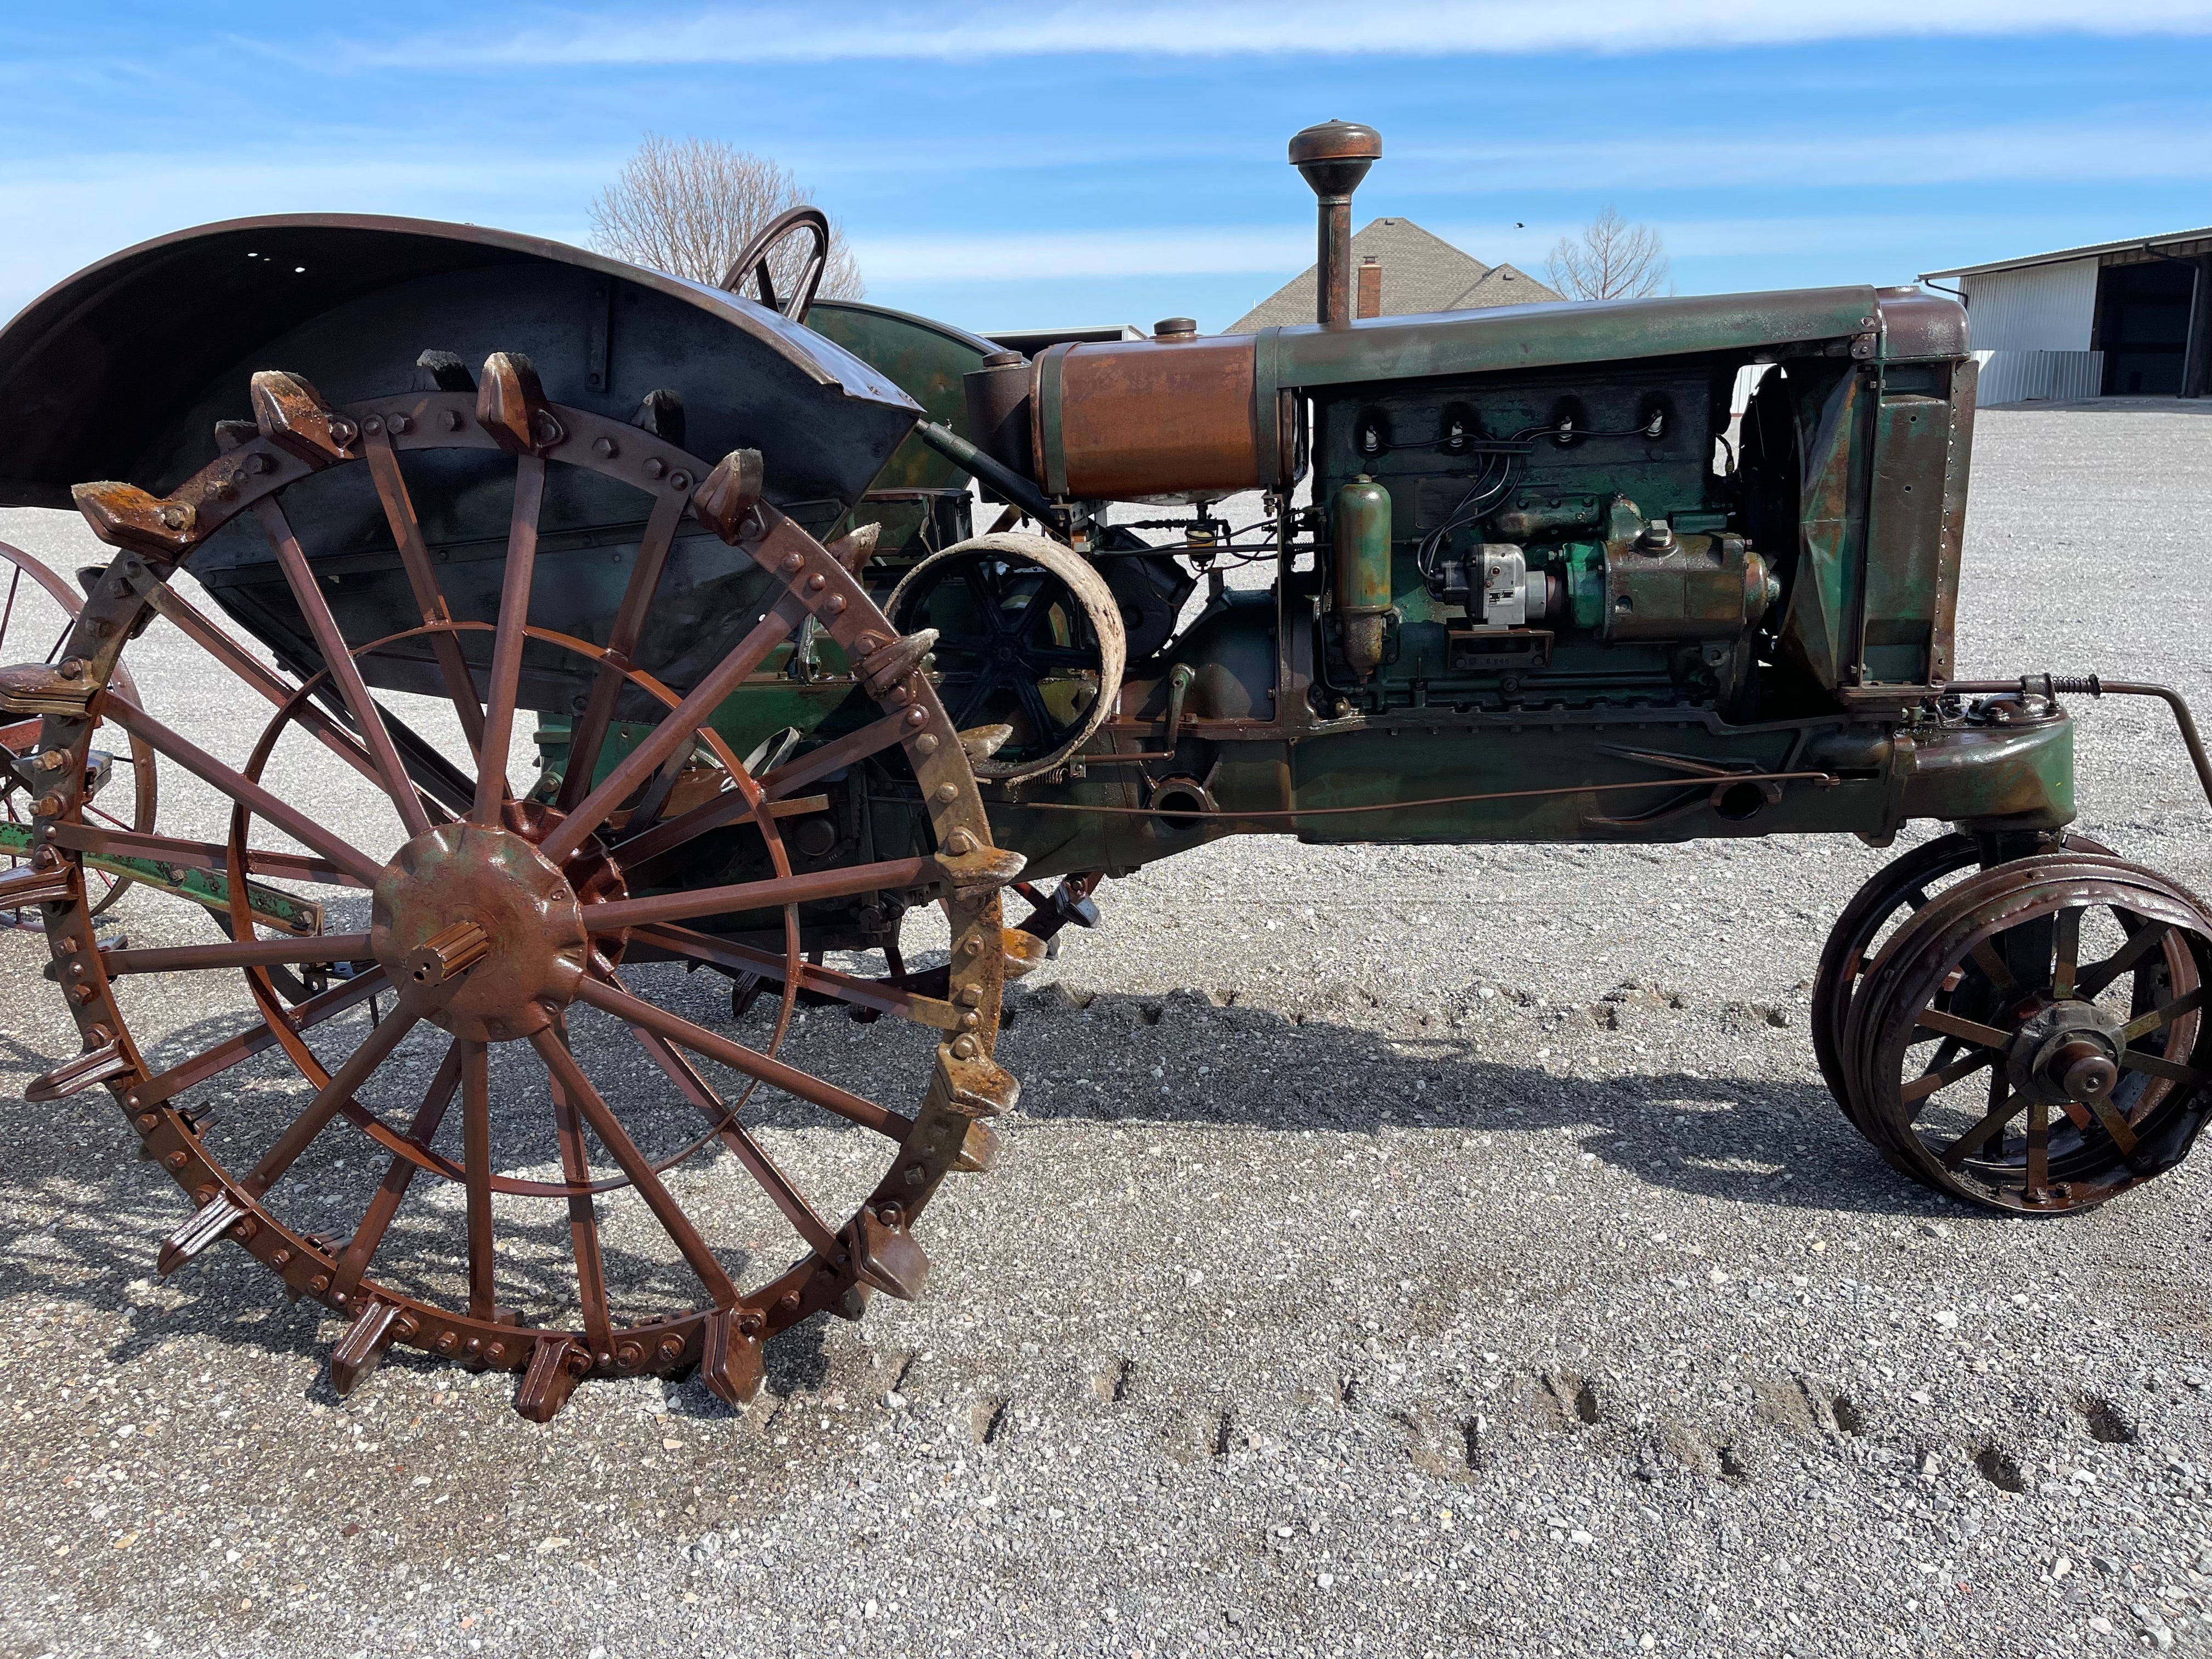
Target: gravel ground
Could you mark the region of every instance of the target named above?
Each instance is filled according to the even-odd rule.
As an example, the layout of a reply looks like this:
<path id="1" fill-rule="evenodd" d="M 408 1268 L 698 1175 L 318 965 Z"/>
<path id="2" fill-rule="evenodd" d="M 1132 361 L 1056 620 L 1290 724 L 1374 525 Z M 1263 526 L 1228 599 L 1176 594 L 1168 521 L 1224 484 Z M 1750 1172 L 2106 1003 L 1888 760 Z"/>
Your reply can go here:
<path id="1" fill-rule="evenodd" d="M 98 1092 L 34 1109 L 14 1095 L 73 1046 L 34 939 L 0 935 L 0 1083 L 15 1127 L 0 1212 L 0 1654 L 1761 1654 L 2212 1652 L 2207 1176 L 2190 1166 L 2095 1214 L 2039 1225 L 1968 1213 L 1893 1177 L 1844 1122 L 1820 1085 L 1805 1030 L 1806 987 L 1832 917 L 1885 856 L 1844 839 L 1624 849 L 1319 849 L 1260 839 L 1213 847 L 1108 887 L 1105 925 L 1021 988 L 1002 1054 L 1026 1086 L 1000 1170 L 954 1185 L 925 1228 L 937 1268 L 927 1299 L 780 1339 L 762 1399 L 733 1414 L 695 1384 L 590 1385 L 546 1428 L 512 1414 L 509 1382 L 398 1357 L 343 1401 L 323 1380 L 336 1322 L 283 1301 L 240 1252 L 218 1249 L 166 1284 L 150 1266 L 185 1206 Z M 2165 410 L 1985 413 L 1979 433 L 1961 672 L 2053 669 L 2170 680 L 2212 702 L 2200 544 L 2212 511 L 2212 420 Z M 2083 829 L 2202 890 L 2212 888 L 2206 809 L 2161 713 L 2117 703 L 2082 709 Z M 242 750 L 256 710 L 210 708 L 192 650 L 158 627 L 132 653 L 150 704 Z M 849 1192 L 875 1170 L 861 1138 L 769 1116 L 776 1148 L 805 1177 Z M 794 1041 L 817 1060 L 918 1077 L 911 1037 L 819 1016 Z M 739 1176 L 717 1160 L 678 1184 L 740 1260 L 763 1241 Z M 239 1027 L 234 995 L 195 986 L 145 1012 L 167 1052 Z M 378 1169 L 333 1135 L 300 1201 L 344 1214 Z M 649 1297 L 683 1291 L 648 1228 L 615 1202 L 608 1236 Z M 560 1236 L 521 1218 L 514 1297 L 557 1303 Z M 0 533 L 69 566 L 94 549 L 66 520 L 16 513 Z M 283 1099 L 274 1072 L 248 1074 L 215 1133 L 264 1134 Z M 392 1249 L 434 1277 L 451 1205 L 418 1202 Z M 206 937 L 172 904 L 129 899 L 113 920 L 137 941 Z M 163 827 L 208 830 L 212 802 L 177 781 Z M 663 970 L 656 993 L 713 1018 L 714 988 Z M 521 1164 L 547 1156 L 520 1107 L 497 1126 Z M 331 818 L 372 840 L 374 803 L 339 791 Z"/>

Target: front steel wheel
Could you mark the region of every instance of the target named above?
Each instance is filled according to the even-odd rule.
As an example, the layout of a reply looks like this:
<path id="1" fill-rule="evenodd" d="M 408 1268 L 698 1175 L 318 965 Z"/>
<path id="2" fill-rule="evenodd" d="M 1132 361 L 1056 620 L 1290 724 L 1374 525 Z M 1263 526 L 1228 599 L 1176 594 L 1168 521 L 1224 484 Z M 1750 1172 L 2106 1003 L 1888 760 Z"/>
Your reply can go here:
<path id="1" fill-rule="evenodd" d="M 1850 1009 L 1844 1038 L 1855 1113 L 1915 1180 L 1961 1199 L 2015 1213 L 2049 1215 L 2089 1208 L 2172 1168 L 2184 1158 L 2212 1105 L 2212 1024 L 2203 1013 L 2212 964 L 2212 921 L 2194 896 L 2154 872 L 2111 857 L 2062 851 L 2002 864 L 1949 890 L 1897 931 L 1866 973 Z"/>

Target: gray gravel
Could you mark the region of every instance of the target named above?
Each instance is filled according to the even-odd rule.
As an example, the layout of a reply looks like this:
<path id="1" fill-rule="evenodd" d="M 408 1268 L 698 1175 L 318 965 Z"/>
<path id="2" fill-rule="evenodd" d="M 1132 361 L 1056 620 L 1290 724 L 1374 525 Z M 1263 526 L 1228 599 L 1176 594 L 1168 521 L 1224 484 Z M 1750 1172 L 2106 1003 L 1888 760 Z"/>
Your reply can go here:
<path id="1" fill-rule="evenodd" d="M 587 1386 L 550 1428 L 514 1416 L 507 1382 L 398 1357 L 342 1401 L 321 1376 L 337 1328 L 226 1248 L 157 1285 L 152 1255 L 185 1207 L 99 1093 L 41 1108 L 12 1097 L 74 1044 L 32 938 L 0 935 L 0 1081 L 14 1128 L 0 1233 L 0 1654 L 794 1653 L 1744 1654 L 2211 1652 L 2206 1174 L 2191 1165 L 2095 1214 L 2041 1226 L 1967 1213 L 1901 1182 L 1852 1134 L 1820 1085 L 1805 1033 L 1806 985 L 1833 914 L 1884 857 L 1846 839 L 1626 849 L 1319 849 L 1262 839 L 1212 848 L 1108 887 L 1106 923 L 1019 989 L 1003 1054 L 1026 1086 L 999 1171 L 960 1181 L 928 1218 L 929 1296 L 780 1340 L 767 1393 L 739 1415 L 692 1385 Z M 1984 415 L 1960 656 L 1969 673 L 2041 667 L 2172 680 L 2212 702 L 2202 545 L 2212 514 L 2212 419 L 2165 410 Z M 2083 828 L 2132 856 L 2212 890 L 2208 812 L 2161 714 L 2116 703 L 2081 710 Z M 149 702 L 242 750 L 257 710 L 210 708 L 191 649 L 159 627 L 133 652 Z M 769 1115 L 777 1149 L 810 1179 L 850 1190 L 874 1172 L 863 1139 Z M 912 1078 L 908 1038 L 823 1016 L 794 1039 L 816 1059 Z M 678 1186 L 742 1258 L 763 1240 L 736 1170 L 714 1161 Z M 193 987 L 144 1014 L 178 1051 L 241 1024 L 233 993 Z M 342 1216 L 380 1168 L 333 1134 L 301 1200 Z M 609 1236 L 649 1296 L 684 1291 L 650 1230 L 614 1203 Z M 70 564 L 93 550 L 64 519 L 17 513 L 0 533 Z M 129 899 L 115 923 L 147 943 L 208 936 L 175 906 Z M 251 1074 L 216 1132 L 251 1138 L 283 1102 L 275 1072 Z M 540 1222 L 514 1294 L 556 1300 L 559 1239 Z M 714 988 L 663 973 L 655 993 L 713 1018 Z M 211 830 L 210 804 L 179 784 L 165 827 Z M 519 1107 L 501 1118 L 519 1164 L 549 1156 Z M 374 804 L 341 793 L 331 818 L 373 840 Z M 646 1079 L 611 1060 L 617 1106 Z"/>

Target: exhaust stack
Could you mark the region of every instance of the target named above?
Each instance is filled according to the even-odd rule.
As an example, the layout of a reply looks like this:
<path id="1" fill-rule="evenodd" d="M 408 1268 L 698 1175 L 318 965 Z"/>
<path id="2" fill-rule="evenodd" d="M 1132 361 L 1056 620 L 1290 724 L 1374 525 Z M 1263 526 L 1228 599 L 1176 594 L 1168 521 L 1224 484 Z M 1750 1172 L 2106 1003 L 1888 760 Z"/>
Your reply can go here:
<path id="1" fill-rule="evenodd" d="M 1317 320 L 1328 330 L 1349 329 L 1353 315 L 1351 204 L 1353 192 L 1382 152 L 1382 141 L 1376 129 L 1359 124 L 1334 120 L 1302 130 L 1290 142 L 1288 155 L 1318 197 Z"/>

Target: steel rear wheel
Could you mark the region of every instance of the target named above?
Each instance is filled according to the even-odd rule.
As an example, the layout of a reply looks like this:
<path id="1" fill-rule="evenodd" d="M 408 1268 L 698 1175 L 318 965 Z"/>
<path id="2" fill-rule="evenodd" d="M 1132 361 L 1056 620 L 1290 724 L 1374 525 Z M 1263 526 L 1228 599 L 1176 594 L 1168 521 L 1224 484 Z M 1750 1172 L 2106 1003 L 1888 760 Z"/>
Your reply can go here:
<path id="1" fill-rule="evenodd" d="M 1850 1008 L 1844 1039 L 1854 1109 L 1907 1174 L 1939 1191 L 2008 1212 L 2049 1215 L 2089 1208 L 2174 1166 L 2186 1153 L 2212 1104 L 2212 1024 L 2203 1012 L 2212 963 L 2212 921 L 2194 896 L 2152 872 L 2111 857 L 2060 851 L 1999 866 L 1950 889 L 1895 933 L 1866 974 Z"/>
<path id="2" fill-rule="evenodd" d="M 544 1421 L 583 1377 L 689 1371 L 733 1403 L 757 1389 L 763 1340 L 822 1310 L 859 1317 L 872 1293 L 918 1296 L 929 1265 L 913 1227 L 947 1173 L 988 1168 L 1016 1084 L 992 1059 L 1008 953 L 999 896 L 1021 861 L 993 848 L 969 760 L 920 665 L 921 642 L 900 641 L 848 568 L 852 546 L 821 544 L 759 496 L 758 457 L 739 451 L 712 467 L 651 433 L 544 400 L 526 360 L 495 354 L 477 392 L 414 391 L 332 410 L 293 376 L 255 375 L 256 429 L 166 499 L 112 483 L 77 491 L 94 532 L 120 550 L 76 619 L 58 662 L 0 671 L 0 703 L 42 717 L 41 744 L 81 756 L 104 717 L 232 802 L 222 840 L 161 842 L 161 854 L 227 877 L 228 941 L 104 950 L 88 926 L 87 860 L 150 850 L 149 836 L 98 822 L 72 789 L 42 804 L 30 856 L 0 903 L 37 903 L 85 1052 L 32 1085 L 40 1101 L 105 1085 L 195 1207 L 160 1251 L 168 1273 L 226 1237 L 350 1322 L 331 1360 L 342 1392 L 398 1343 L 523 1376 L 516 1408 Z M 650 506 L 627 589 L 605 646 L 529 625 L 539 515 L 551 467 L 585 470 L 643 493 Z M 422 620 L 376 641 L 348 639 L 284 511 L 285 493 L 347 467 L 368 472 Z M 501 451 L 512 462 L 514 501 L 495 621 L 453 618 L 405 483 L 412 450 Z M 679 526 L 697 519 L 766 579 L 757 621 L 680 695 L 630 661 Z M 169 587 L 169 577 L 217 527 L 247 511 L 258 519 L 323 665 L 304 682 L 282 675 Z M 234 766 L 154 717 L 132 696 L 119 657 L 151 607 L 275 709 L 253 752 Z M 791 749 L 756 777 L 709 718 L 804 625 L 854 664 L 843 736 Z M 940 908 L 948 962 L 931 995 L 809 961 L 810 908 L 858 901 Z M 913 847 L 795 863 L 779 824 L 846 769 L 911 804 Z M 562 774 L 530 783 L 507 775 L 526 647 L 586 658 L 592 677 Z M 757 972 L 781 985 L 781 1015 L 763 1047 L 744 1046 L 680 1008 L 689 966 Z M 436 667 L 456 737 L 440 757 L 363 681 L 362 662 L 403 647 Z M 240 987 L 243 1022 L 221 1042 L 154 1062 L 166 991 L 179 980 Z M 864 1079 L 831 1077 L 849 1048 L 793 1036 L 802 989 L 881 1013 Z M 757 879 L 650 891 L 655 866 L 711 832 L 751 836 Z M 368 781 L 390 815 L 386 852 L 332 824 L 301 755 Z M 353 932 L 271 927 L 251 893 L 313 888 Z M 726 787 L 671 812 L 669 781 L 704 753 Z M 631 735 L 640 700 L 662 711 L 610 769 L 598 764 L 620 712 Z M 886 1069 L 906 1073 L 902 1096 L 884 1097 Z M 279 975 L 313 975 L 296 1000 Z"/>

